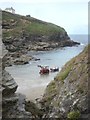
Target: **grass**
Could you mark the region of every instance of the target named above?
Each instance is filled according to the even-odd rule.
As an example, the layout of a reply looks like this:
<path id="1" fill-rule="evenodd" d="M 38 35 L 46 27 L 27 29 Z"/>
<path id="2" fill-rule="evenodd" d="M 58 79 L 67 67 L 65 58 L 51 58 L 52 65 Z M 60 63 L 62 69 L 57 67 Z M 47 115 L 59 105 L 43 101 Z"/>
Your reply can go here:
<path id="1" fill-rule="evenodd" d="M 46 90 L 49 94 L 48 99 L 47 97 L 48 100 L 52 99 L 52 97 L 56 95 L 57 91 L 57 90 L 56 86 L 55 81 L 52 81 L 48 86 L 46 89 Z"/>
<path id="2" fill-rule="evenodd" d="M 44 99 L 46 107 L 48 104 L 50 104 L 51 100 L 56 96 L 57 92 L 57 88 L 55 82 L 56 81 L 51 81 L 49 85 L 47 86 L 46 91 L 47 91 Z"/>
<path id="3" fill-rule="evenodd" d="M 55 78 L 56 81 L 60 80 L 60 81 L 64 82 L 65 78 L 67 78 L 67 77 L 72 69 L 74 67 L 78 68 L 78 72 L 80 72 L 84 70 L 86 66 L 84 63 L 81 67 L 77 67 L 77 65 L 81 64 L 76 61 L 79 61 L 82 57 L 86 56 L 86 54 L 89 48 L 90 48 L 90 44 L 87 48 L 86 46 L 85 48 L 79 55 L 79 57 L 77 56 L 73 58 L 68 62 L 66 63 L 60 72 L 59 74 L 58 72 L 58 74 Z M 77 75 L 74 71 L 71 76 L 76 77 Z M 69 81 L 72 82 L 74 81 Z M 76 67 L 75 65 L 76 63 Z"/>
<path id="4" fill-rule="evenodd" d="M 60 80 L 60 81 L 64 82 L 64 80 L 68 75 L 71 70 L 71 66 L 67 66 L 69 67 L 66 67 L 66 69 L 62 71 L 57 75 L 55 79 L 56 81 Z"/>
<path id="5" fill-rule="evenodd" d="M 17 14 L 13 15 L 13 14 L 8 12 L 2 11 L 2 20 L 10 21 L 8 20 L 12 19 L 17 20 L 20 18 L 20 15 L 15 15 Z"/>
<path id="6" fill-rule="evenodd" d="M 43 35 L 47 35 L 54 34 L 58 32 L 63 32 L 63 28 L 62 30 L 61 28 L 56 26 L 52 24 L 47 23 L 47 24 L 40 23 L 36 22 L 33 22 L 29 24 L 26 28 L 27 31 L 31 33 Z"/>
<path id="7" fill-rule="evenodd" d="M 74 64 L 75 64 L 76 57 L 73 58 L 65 64 L 61 71 L 59 72 L 55 78 L 55 81 L 62 81 L 64 84 L 64 81 L 67 77 L 72 69 Z"/>
<path id="8" fill-rule="evenodd" d="M 51 93 L 52 93 L 55 88 L 56 88 L 55 81 L 52 81 L 47 88 L 48 92 Z"/>
<path id="9" fill-rule="evenodd" d="M 4 21 L 10 24 L 11 25 L 10 21 L 11 22 L 13 19 L 16 23 L 14 27 L 13 25 L 12 31 L 9 31 L 9 30 L 4 33 L 3 37 L 6 36 L 4 37 L 13 36 L 17 36 L 15 35 L 19 36 L 19 35 L 23 29 L 26 33 L 30 34 L 41 35 L 47 35 L 49 36 L 53 34 L 64 33 L 65 33 L 65 30 L 62 28 L 54 24 L 45 22 L 31 17 L 29 18 L 28 18 L 25 16 L 21 16 L 16 14 L 12 14 L 8 12 L 3 11 L 2 14 L 2 21 Z"/>

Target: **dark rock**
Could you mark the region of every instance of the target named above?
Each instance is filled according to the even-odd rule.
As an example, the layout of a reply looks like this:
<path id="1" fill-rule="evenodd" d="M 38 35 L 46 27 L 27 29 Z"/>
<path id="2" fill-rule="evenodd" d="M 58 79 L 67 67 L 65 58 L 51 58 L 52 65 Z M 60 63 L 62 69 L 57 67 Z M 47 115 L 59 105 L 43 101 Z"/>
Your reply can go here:
<path id="1" fill-rule="evenodd" d="M 40 60 L 40 58 L 36 58 L 33 60 L 38 61 Z"/>
<path id="2" fill-rule="evenodd" d="M 13 62 L 15 63 L 13 64 L 18 65 L 22 65 L 30 63 L 27 61 L 17 60 Z"/>
<path id="3" fill-rule="evenodd" d="M 11 118 L 9 119 L 14 118 L 23 118 L 21 119 L 30 118 L 28 119 L 33 118 L 32 114 L 31 113 L 26 111 L 25 108 L 25 96 L 20 94 L 12 94 L 10 97 L 10 95 L 2 98 L 4 99 L 1 101 L 3 101 L 2 104 L 3 111 L 2 114 L 3 119 L 7 118 Z"/>
<path id="4" fill-rule="evenodd" d="M 2 28 L 5 29 L 10 29 L 10 27 L 9 23 L 2 23 Z"/>
<path id="5" fill-rule="evenodd" d="M 24 54 L 20 52 L 16 52 L 12 53 L 6 53 L 8 54 L 3 57 L 4 65 L 6 67 L 14 65 L 20 65 L 29 64 L 29 61 L 33 59 L 33 57 L 27 54 Z"/>
<path id="6" fill-rule="evenodd" d="M 19 57 L 13 60 L 13 64 L 18 65 L 30 64 L 29 63 L 29 62 L 32 58 L 32 57 L 26 54 L 27 55 L 22 55 Z"/>
<path id="7" fill-rule="evenodd" d="M 31 15 L 26 15 L 26 17 L 31 17 Z"/>
<path id="8" fill-rule="evenodd" d="M 18 86 L 14 80 L 9 73 L 4 70 L 2 72 L 2 94 L 5 95 L 9 94 L 7 95 L 12 94 L 17 90 L 17 88 Z"/>

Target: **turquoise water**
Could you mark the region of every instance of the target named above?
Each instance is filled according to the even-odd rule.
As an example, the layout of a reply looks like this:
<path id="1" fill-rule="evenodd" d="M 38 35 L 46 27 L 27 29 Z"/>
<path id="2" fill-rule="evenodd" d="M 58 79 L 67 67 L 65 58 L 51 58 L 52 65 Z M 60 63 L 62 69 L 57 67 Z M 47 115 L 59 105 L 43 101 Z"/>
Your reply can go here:
<path id="1" fill-rule="evenodd" d="M 28 100 L 29 99 L 34 100 L 36 98 L 41 97 L 44 92 L 45 89 L 48 84 L 51 80 L 53 80 L 57 73 L 58 72 L 52 73 L 48 74 L 50 75 L 45 75 L 41 76 L 39 73 L 40 68 L 36 66 L 39 65 L 48 65 L 50 67 L 55 67 L 55 66 L 60 68 L 61 69 L 65 63 L 75 56 L 79 54 L 84 48 L 86 45 L 88 41 L 88 39 L 86 35 L 70 35 L 71 38 L 75 41 L 77 41 L 81 43 L 79 46 L 67 47 L 60 49 L 56 49 L 51 51 L 39 52 L 34 52 L 32 51 L 28 54 L 32 54 L 34 57 L 39 58 L 40 58 L 40 61 L 30 61 L 29 64 L 25 65 L 17 65 L 17 66 L 15 65 L 11 67 L 7 67 L 6 70 L 10 73 L 17 83 L 19 87 L 18 86 L 17 92 L 19 92 L 25 94 Z"/>

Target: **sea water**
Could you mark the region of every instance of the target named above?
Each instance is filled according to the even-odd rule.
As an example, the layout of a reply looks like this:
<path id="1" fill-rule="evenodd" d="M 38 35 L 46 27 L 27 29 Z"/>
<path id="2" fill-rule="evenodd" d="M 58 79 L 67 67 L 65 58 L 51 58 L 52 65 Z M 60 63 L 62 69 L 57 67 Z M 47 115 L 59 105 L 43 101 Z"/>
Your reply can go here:
<path id="1" fill-rule="evenodd" d="M 52 81 L 57 74 L 59 72 L 50 73 L 47 75 L 41 75 L 39 74 L 40 68 L 37 66 L 40 65 L 49 66 L 49 68 L 55 67 L 59 67 L 59 71 L 64 65 L 64 64 L 72 58 L 79 54 L 84 48 L 88 43 L 88 36 L 86 35 L 70 35 L 70 38 L 75 41 L 80 42 L 80 45 L 71 47 L 67 47 L 56 49 L 49 51 L 38 51 L 40 52 L 31 51 L 27 54 L 33 55 L 35 57 L 41 59 L 38 61 L 33 61 L 33 60 L 28 63 L 30 64 L 22 65 L 14 65 L 10 67 L 7 67 L 6 69 L 12 76 L 15 80 L 17 82 L 18 86 L 17 92 L 24 94 L 25 94 L 27 99 L 35 101 L 34 100 L 37 98 L 39 98 L 44 94 L 46 86 Z"/>

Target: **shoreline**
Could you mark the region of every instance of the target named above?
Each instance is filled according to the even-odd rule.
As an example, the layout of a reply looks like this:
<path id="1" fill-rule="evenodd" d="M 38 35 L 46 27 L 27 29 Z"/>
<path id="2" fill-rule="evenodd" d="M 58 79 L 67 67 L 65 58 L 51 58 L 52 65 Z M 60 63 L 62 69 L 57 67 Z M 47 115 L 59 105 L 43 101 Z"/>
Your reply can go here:
<path id="1" fill-rule="evenodd" d="M 31 100 L 29 101 L 36 102 L 37 99 L 41 99 L 44 94 L 46 87 L 47 86 L 39 86 L 41 87 L 37 87 L 31 88 L 31 91 L 27 90 L 27 92 L 24 92 L 23 89 L 21 93 L 19 89 L 20 88 L 18 88 L 16 93 L 20 93 L 25 95 L 26 97 L 26 101 Z M 29 95 L 29 93 L 30 93 L 30 94 Z"/>

